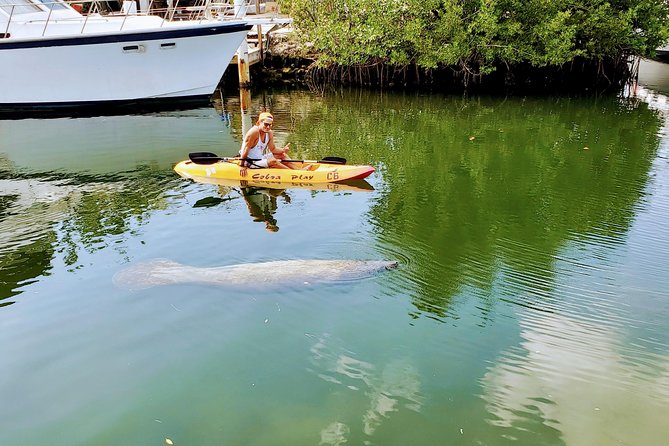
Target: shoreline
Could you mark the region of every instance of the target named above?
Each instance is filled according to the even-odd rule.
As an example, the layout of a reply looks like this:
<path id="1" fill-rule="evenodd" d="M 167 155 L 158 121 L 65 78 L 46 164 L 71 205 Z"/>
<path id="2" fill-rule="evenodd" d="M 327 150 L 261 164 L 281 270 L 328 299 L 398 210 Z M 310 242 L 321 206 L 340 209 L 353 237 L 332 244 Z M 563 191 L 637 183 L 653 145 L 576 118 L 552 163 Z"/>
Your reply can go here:
<path id="1" fill-rule="evenodd" d="M 498 65 L 494 72 L 484 76 L 448 66 L 435 69 L 425 69 L 411 65 L 400 67 L 379 63 L 362 66 L 317 66 L 318 54 L 310 52 L 310 48 L 299 43 L 288 33 L 282 33 L 273 36 L 262 63 L 251 65 L 251 87 L 277 87 L 306 88 L 321 92 L 331 88 L 352 87 L 386 90 L 507 95 L 617 94 L 632 80 L 636 79 L 638 66 L 624 61 L 612 61 L 608 62 L 580 59 L 576 59 L 560 66 L 532 67 L 526 64 L 517 64 L 512 66 Z M 239 87 L 236 65 L 230 65 L 224 74 L 221 84 Z"/>

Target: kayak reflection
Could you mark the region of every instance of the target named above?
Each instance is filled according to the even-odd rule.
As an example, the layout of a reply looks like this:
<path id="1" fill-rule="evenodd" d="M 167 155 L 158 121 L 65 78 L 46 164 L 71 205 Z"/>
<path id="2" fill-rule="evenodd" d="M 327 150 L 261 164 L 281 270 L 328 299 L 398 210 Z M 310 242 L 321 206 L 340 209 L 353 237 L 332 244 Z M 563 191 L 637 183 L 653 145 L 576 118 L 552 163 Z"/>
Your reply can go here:
<path id="1" fill-rule="evenodd" d="M 294 189 L 321 190 L 335 192 L 369 192 L 374 191 L 374 187 L 370 183 L 363 179 L 357 180 L 351 180 L 333 183 L 301 183 L 283 182 L 271 180 L 240 180 L 224 179 L 208 177 L 183 177 L 196 182 L 206 184 L 211 184 L 233 188 L 244 188 L 249 187 L 269 189 L 281 189 L 279 190 Z"/>
<path id="2" fill-rule="evenodd" d="M 285 190 L 279 189 L 260 188 L 252 187 L 241 188 L 241 192 L 246 202 L 250 214 L 254 222 L 264 222 L 267 230 L 271 232 L 276 232 L 280 229 L 277 225 L 277 221 L 274 215 L 277 209 L 277 198 L 281 196 L 286 204 L 290 203 L 290 196 Z"/>
<path id="3" fill-rule="evenodd" d="M 276 233 L 279 229 L 275 215 L 278 205 L 278 199 L 280 196 L 287 205 L 292 201 L 287 189 L 298 189 L 319 190 L 335 192 L 370 192 L 374 190 L 373 186 L 364 180 L 354 180 L 338 183 L 303 183 L 299 184 L 268 181 L 254 181 L 219 179 L 199 177 L 190 179 L 199 183 L 219 185 L 220 197 L 208 197 L 198 200 L 193 207 L 210 207 L 237 198 L 229 194 L 235 190 L 245 201 L 250 215 L 254 222 L 264 222 L 268 231 Z"/>

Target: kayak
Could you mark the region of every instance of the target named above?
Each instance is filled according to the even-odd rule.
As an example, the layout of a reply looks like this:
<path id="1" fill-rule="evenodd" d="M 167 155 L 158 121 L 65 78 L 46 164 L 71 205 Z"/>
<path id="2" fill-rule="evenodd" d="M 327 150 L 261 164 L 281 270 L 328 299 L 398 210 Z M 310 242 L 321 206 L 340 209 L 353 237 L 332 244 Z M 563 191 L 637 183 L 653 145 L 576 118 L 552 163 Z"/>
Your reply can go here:
<path id="1" fill-rule="evenodd" d="M 223 179 L 278 183 L 291 184 L 304 184 L 333 183 L 366 178 L 375 170 L 373 166 L 365 165 L 331 164 L 324 162 L 292 162 L 290 165 L 298 169 L 287 169 L 265 168 L 254 169 L 250 168 L 242 168 L 238 159 L 226 159 L 214 163 L 200 164 L 187 160 L 179 162 L 173 169 L 182 177 L 196 180 L 202 178 Z"/>

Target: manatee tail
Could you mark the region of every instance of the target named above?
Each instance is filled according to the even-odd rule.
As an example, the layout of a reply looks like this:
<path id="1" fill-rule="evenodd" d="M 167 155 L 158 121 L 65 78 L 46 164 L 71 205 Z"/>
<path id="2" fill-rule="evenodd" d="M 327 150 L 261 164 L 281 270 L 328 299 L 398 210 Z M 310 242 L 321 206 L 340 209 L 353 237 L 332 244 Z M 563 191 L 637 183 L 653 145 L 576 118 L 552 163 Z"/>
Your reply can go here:
<path id="1" fill-rule="evenodd" d="M 184 266 L 179 263 L 164 259 L 156 259 L 131 266 L 116 273 L 113 278 L 113 282 L 117 287 L 132 290 L 138 290 L 171 283 L 178 282 L 172 273 L 177 268 L 181 268 Z"/>

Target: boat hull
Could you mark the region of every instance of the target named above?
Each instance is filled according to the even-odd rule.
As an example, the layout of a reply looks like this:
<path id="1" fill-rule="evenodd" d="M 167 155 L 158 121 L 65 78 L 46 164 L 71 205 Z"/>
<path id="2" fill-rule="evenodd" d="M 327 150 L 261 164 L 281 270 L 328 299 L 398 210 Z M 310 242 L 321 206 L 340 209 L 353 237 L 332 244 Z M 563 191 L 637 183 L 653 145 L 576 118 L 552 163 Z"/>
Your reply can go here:
<path id="1" fill-rule="evenodd" d="M 67 117 L 90 117 L 103 115 L 108 116 L 133 114 L 152 113 L 165 111 L 188 110 L 195 108 L 208 106 L 211 102 L 211 94 L 197 96 L 154 98 L 145 98 L 128 100 L 69 102 L 47 103 L 25 103 L 8 105 L 0 103 L 0 119 L 54 118 Z"/>
<path id="2" fill-rule="evenodd" d="M 212 182 L 211 179 L 225 179 L 266 185 L 273 184 L 289 185 L 335 183 L 367 178 L 375 170 L 372 166 L 364 165 L 351 165 L 316 163 L 300 164 L 296 167 L 308 167 L 308 170 L 264 168 L 265 169 L 242 169 L 236 161 L 222 161 L 207 165 L 197 164 L 189 160 L 178 162 L 174 169 L 182 177 L 202 182 Z"/>
<path id="3" fill-rule="evenodd" d="M 102 103 L 127 103 L 161 99 L 205 97 L 213 93 L 234 54 L 250 28 L 245 22 L 237 23 L 216 23 L 131 31 L 120 33 L 87 34 L 29 39 L 5 39 L 0 41 L 0 66 L 11 68 L 0 70 L 0 84 L 12 87 L 0 89 L 0 108 L 28 109 L 38 107 L 89 106 Z"/>

